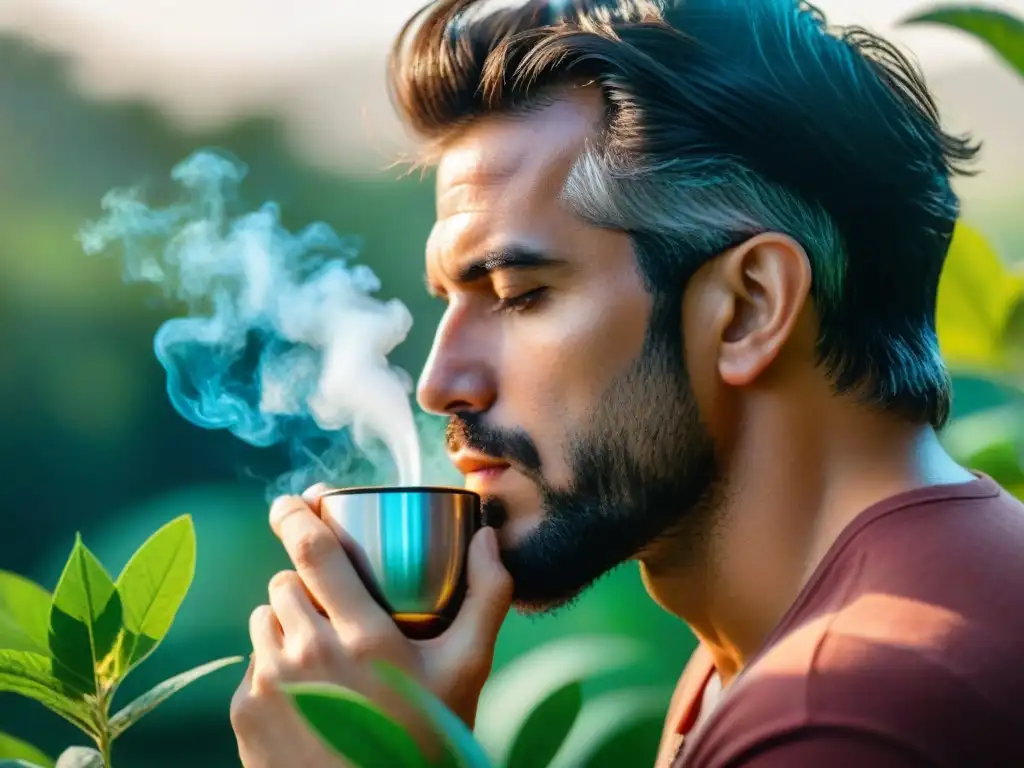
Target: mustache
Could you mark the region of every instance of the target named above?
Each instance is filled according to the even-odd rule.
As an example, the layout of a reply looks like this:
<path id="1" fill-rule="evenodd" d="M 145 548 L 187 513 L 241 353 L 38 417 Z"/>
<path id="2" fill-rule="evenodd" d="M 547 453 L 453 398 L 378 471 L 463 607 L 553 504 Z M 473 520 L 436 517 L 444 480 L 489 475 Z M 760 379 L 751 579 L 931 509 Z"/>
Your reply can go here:
<path id="1" fill-rule="evenodd" d="M 538 475 L 541 469 L 541 460 L 536 446 L 526 433 L 520 430 L 502 429 L 483 424 L 482 415 L 474 413 L 452 415 L 446 428 L 445 439 L 447 449 L 453 453 L 463 449 L 469 449 L 492 458 L 503 460 L 531 474 Z"/>

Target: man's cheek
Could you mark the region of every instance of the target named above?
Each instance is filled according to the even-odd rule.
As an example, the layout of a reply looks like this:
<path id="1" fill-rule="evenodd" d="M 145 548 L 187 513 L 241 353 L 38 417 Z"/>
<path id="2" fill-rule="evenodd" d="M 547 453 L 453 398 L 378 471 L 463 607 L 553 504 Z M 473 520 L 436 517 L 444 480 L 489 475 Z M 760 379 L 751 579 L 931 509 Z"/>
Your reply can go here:
<path id="1" fill-rule="evenodd" d="M 544 429 L 529 433 L 540 456 L 542 481 L 544 485 L 563 491 L 572 485 L 572 475 L 566 459 L 566 447 L 572 428 L 564 409 L 560 409 L 556 418 L 549 419 Z"/>

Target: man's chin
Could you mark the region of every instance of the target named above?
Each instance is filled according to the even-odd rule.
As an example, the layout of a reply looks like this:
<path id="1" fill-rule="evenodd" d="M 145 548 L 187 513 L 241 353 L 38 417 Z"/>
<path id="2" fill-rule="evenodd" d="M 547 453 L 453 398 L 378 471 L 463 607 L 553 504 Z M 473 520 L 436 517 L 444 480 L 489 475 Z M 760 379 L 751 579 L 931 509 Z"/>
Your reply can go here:
<path id="1" fill-rule="evenodd" d="M 525 617 L 552 616 L 575 606 L 585 593 L 592 587 L 596 579 L 577 589 L 567 590 L 559 595 L 543 594 L 523 594 L 521 590 L 516 590 L 513 596 L 513 607 L 517 613 Z"/>
<path id="2" fill-rule="evenodd" d="M 519 615 L 530 618 L 555 615 L 570 608 L 578 602 L 580 596 L 578 593 L 566 598 L 543 600 L 535 600 L 515 599 L 512 606 Z"/>
<path id="3" fill-rule="evenodd" d="M 543 523 L 543 514 L 539 513 L 523 516 L 514 517 L 508 512 L 503 510 L 504 517 L 499 524 L 494 526 L 498 535 L 499 543 L 503 550 L 517 549 L 531 540 Z"/>

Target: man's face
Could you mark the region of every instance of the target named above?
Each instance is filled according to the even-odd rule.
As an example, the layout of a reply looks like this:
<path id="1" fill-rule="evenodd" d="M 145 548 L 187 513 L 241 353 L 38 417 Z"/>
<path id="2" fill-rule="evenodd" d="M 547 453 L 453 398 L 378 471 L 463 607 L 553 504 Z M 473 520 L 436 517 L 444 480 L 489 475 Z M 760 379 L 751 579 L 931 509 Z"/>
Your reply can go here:
<path id="1" fill-rule="evenodd" d="M 600 113 L 599 96 L 582 91 L 525 118 L 492 118 L 475 125 L 446 150 L 437 169 L 437 221 L 427 245 L 427 278 L 432 290 L 448 303 L 417 393 L 424 409 L 451 416 L 448 439 L 451 458 L 466 477 L 466 487 L 483 495 L 490 523 L 498 526 L 504 561 L 514 580 L 521 609 L 547 609 L 569 601 L 601 575 L 629 558 L 640 556 L 662 533 L 689 531 L 716 475 L 711 440 L 700 423 L 683 364 L 678 285 L 657 299 L 646 290 L 631 240 L 624 233 L 594 228 L 573 216 L 559 199 L 566 177 Z"/>

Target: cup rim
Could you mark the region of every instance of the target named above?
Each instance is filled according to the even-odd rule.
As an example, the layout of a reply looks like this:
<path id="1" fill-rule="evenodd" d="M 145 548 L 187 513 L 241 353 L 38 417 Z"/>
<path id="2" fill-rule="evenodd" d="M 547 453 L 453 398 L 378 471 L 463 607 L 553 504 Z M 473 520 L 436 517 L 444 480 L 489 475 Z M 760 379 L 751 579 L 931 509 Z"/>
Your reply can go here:
<path id="1" fill-rule="evenodd" d="M 449 486 L 423 486 L 361 486 L 333 489 L 326 491 L 319 495 L 321 499 L 332 496 L 347 495 L 358 495 L 396 493 L 418 493 L 446 495 L 453 494 L 470 496 L 479 499 L 479 494 L 464 488 Z"/>

